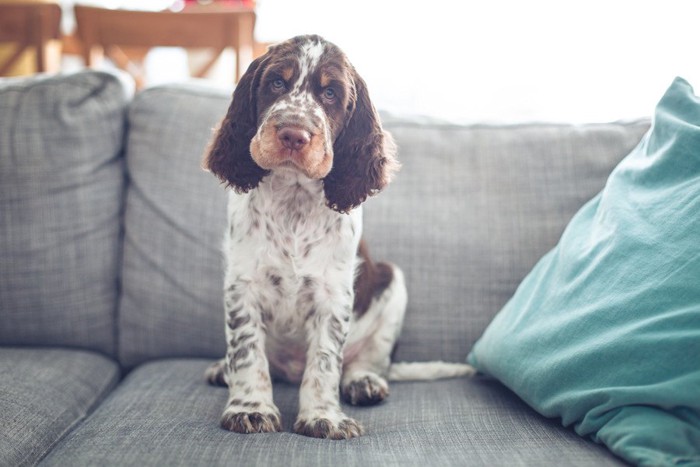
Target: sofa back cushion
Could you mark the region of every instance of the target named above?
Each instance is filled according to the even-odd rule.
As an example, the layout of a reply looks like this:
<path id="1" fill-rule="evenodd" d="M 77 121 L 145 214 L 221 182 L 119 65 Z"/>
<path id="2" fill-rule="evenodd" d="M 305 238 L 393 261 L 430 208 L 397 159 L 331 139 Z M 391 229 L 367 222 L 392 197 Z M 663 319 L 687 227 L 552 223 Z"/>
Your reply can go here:
<path id="1" fill-rule="evenodd" d="M 123 163 L 121 156 L 128 94 L 116 76 L 95 72 L 87 72 L 66 76 L 0 80 L 0 345 L 52 345 L 81 347 L 97 350 L 111 355 L 115 353 L 115 317 L 117 297 L 120 227 L 124 181 Z"/>
<path id="2" fill-rule="evenodd" d="M 560 125 L 542 124 L 507 126 L 459 126 L 419 120 L 409 121 L 384 116 L 385 126 L 396 138 L 403 167 L 386 191 L 368 202 L 365 211 L 365 233 L 374 257 L 390 259 L 402 267 L 406 275 L 409 303 L 396 360 L 441 359 L 451 361 L 461 361 L 496 313 L 501 309 L 539 258 L 556 244 L 565 226 L 581 205 L 602 188 L 610 171 L 635 146 L 649 126 L 648 121 L 594 125 Z"/>
<path id="3" fill-rule="evenodd" d="M 459 126 L 422 120 L 404 120 L 385 115 L 383 121 L 398 143 L 402 169 L 386 191 L 365 203 L 365 233 L 373 258 L 392 261 L 404 269 L 409 289 L 409 303 L 404 328 L 396 356 L 397 360 L 462 360 L 494 315 L 501 308 L 540 256 L 554 246 L 567 222 L 580 206 L 602 187 L 611 169 L 639 140 L 648 127 L 648 122 L 583 126 L 549 125 L 499 126 Z M 130 179 L 127 198 L 123 293 L 120 309 L 120 358 L 127 367 L 153 358 L 182 356 L 223 357 L 225 350 L 223 303 L 223 256 L 221 248 L 226 221 L 225 190 L 213 176 L 200 169 L 202 154 L 216 124 L 225 114 L 231 94 L 182 85 L 150 89 L 138 95 L 131 107 L 127 162 Z"/>
<path id="4" fill-rule="evenodd" d="M 186 356 L 222 356 L 225 351 L 223 301 L 223 258 L 221 249 L 225 223 L 226 192 L 215 177 L 201 168 L 203 154 L 214 127 L 226 112 L 231 93 L 213 91 L 189 85 L 174 85 L 145 90 L 136 96 L 129 113 L 130 129 L 127 144 L 127 168 L 130 180 L 126 201 L 122 297 L 119 314 L 120 338 L 119 353 L 121 364 L 130 367 L 152 358 Z"/>

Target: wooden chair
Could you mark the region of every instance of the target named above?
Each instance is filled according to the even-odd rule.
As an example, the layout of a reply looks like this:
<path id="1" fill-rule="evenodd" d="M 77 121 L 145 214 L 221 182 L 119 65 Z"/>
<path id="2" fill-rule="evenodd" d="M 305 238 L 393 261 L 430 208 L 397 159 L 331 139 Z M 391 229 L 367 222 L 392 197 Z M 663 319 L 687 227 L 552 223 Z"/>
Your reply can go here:
<path id="1" fill-rule="evenodd" d="M 204 77 L 209 71 L 223 51 L 228 47 L 232 47 L 236 55 L 236 65 L 235 80 L 238 81 L 253 57 L 255 14 L 253 8 L 245 6 L 223 10 L 187 12 L 117 10 L 75 5 L 76 35 L 83 45 L 83 54 L 86 64 L 92 68 L 104 52 L 120 67 L 133 75 L 139 88 L 143 87 L 145 77 L 134 67 L 129 55 L 135 49 L 141 49 L 142 55 L 151 47 L 166 46 L 189 48 L 206 48 L 215 49 L 212 58 L 193 74 L 197 77 Z"/>
<path id="2" fill-rule="evenodd" d="M 16 44 L 14 51 L 4 60 L 0 64 L 0 76 L 6 75 L 18 61 L 24 52 L 32 48 L 36 50 L 35 68 L 37 72 L 53 72 L 59 70 L 60 54 L 57 49 L 51 47 L 58 44 L 52 42 L 60 38 L 61 7 L 56 3 L 4 2 L 0 4 L 0 43 L 12 43 Z"/>

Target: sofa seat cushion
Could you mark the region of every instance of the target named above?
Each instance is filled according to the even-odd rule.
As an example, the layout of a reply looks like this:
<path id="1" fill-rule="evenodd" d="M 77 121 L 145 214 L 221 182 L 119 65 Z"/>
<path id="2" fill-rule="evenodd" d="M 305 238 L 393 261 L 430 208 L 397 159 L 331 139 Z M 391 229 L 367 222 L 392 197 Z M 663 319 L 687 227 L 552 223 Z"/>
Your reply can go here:
<path id="1" fill-rule="evenodd" d="M 3 425 L 0 431 L 0 465 L 16 466 L 33 465 L 45 455 L 54 445 L 83 420 L 116 384 L 119 378 L 119 369 L 115 362 L 99 354 L 77 350 L 26 348 L 0 348 L 0 411 Z"/>
<path id="2" fill-rule="evenodd" d="M 497 382 L 485 379 L 458 379 L 424 383 L 398 383 L 393 385 L 389 399 L 380 406 L 368 408 L 346 407 L 347 413 L 361 421 L 368 432 L 365 436 L 347 441 L 318 440 L 290 433 L 298 405 L 298 387 L 277 383 L 274 388 L 275 400 L 282 413 L 284 433 L 244 435 L 228 432 L 219 427 L 219 416 L 228 396 L 226 388 L 208 386 L 202 375 L 209 362 L 202 360 L 166 360 L 138 366 L 89 419 L 67 437 L 45 459 L 45 465 L 263 465 L 309 466 L 314 465 L 561 465 L 561 459 L 567 459 L 567 465 L 619 465 L 618 461 L 604 449 L 538 415 Z"/>

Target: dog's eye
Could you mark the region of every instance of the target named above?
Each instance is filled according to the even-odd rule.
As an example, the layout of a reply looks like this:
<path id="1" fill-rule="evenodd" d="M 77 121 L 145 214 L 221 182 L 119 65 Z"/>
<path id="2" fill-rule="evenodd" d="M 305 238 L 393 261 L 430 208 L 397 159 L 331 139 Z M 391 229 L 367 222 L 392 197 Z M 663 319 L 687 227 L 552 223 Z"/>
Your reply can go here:
<path id="1" fill-rule="evenodd" d="M 337 96 L 336 93 L 335 89 L 331 87 L 327 87 L 323 89 L 322 95 L 325 101 L 331 103 L 335 101 Z"/>
<path id="2" fill-rule="evenodd" d="M 279 78 L 277 78 L 271 82 L 271 89 L 275 92 L 281 92 L 285 90 L 286 90 L 286 83 L 283 79 Z"/>

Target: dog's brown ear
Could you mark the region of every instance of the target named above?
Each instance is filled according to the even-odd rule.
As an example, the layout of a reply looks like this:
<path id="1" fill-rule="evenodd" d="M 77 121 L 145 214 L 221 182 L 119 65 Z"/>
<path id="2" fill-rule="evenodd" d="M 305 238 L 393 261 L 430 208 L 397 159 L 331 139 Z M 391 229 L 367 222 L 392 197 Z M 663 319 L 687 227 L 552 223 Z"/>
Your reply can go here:
<path id="1" fill-rule="evenodd" d="M 253 61 L 235 88 L 232 101 L 226 115 L 215 132 L 214 138 L 207 149 L 203 163 L 203 167 L 213 173 L 223 182 L 238 192 L 246 192 L 256 187 L 268 171 L 258 166 L 251 157 L 249 145 L 257 130 L 257 114 L 256 105 L 258 84 L 268 53 Z"/>
<path id="2" fill-rule="evenodd" d="M 354 94 L 351 98 L 349 118 L 334 144 L 333 168 L 324 179 L 324 190 L 328 205 L 336 211 L 345 213 L 358 206 L 369 196 L 376 194 L 390 182 L 394 172 L 400 167 L 395 155 L 396 148 L 391 136 L 382 129 L 378 115 L 370 99 L 364 80 L 353 69 Z"/>

